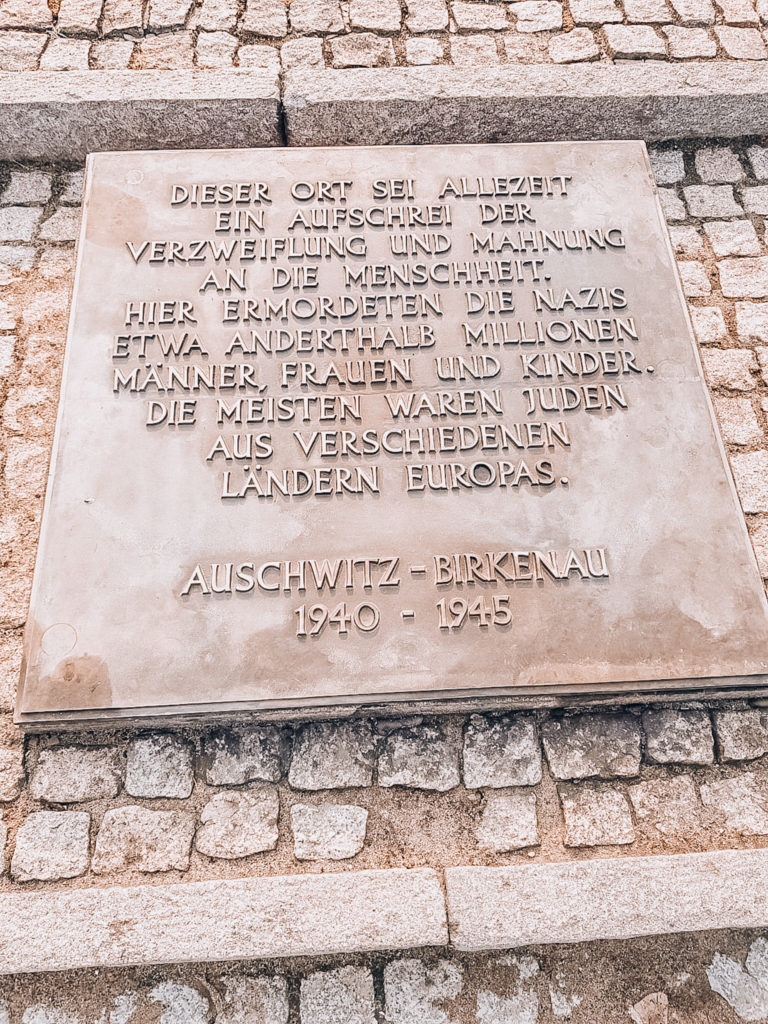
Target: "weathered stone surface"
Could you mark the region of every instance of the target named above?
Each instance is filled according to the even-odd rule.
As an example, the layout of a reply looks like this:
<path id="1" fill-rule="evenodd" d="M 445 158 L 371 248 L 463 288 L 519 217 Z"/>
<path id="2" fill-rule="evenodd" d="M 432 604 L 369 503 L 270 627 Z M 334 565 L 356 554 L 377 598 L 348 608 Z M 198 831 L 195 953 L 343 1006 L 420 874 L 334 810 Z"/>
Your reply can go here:
<path id="1" fill-rule="evenodd" d="M 94 41 L 91 47 L 90 56 L 91 65 L 94 70 L 122 70 L 128 68 L 137 41 L 130 39 L 112 38 L 112 39 Z"/>
<path id="2" fill-rule="evenodd" d="M 90 815 L 84 812 L 58 812 L 44 811 L 29 814 L 19 830 L 11 863 L 11 875 L 15 881 L 45 881 L 75 877 L 84 873 L 88 865 Z"/>
<path id="3" fill-rule="evenodd" d="M 0 241 L 17 241 L 24 242 L 32 240 L 36 228 L 41 216 L 41 211 L 37 209 L 18 206 L 0 208 Z"/>
<path id="4" fill-rule="evenodd" d="M 663 39 L 659 36 L 651 26 L 629 26 L 613 24 L 606 24 L 603 29 L 611 55 L 615 58 L 626 58 L 630 59 L 664 57 L 666 53 Z"/>
<path id="5" fill-rule="evenodd" d="M 273 977 L 241 975 L 227 975 L 221 979 L 220 984 L 222 992 L 222 1007 L 216 1018 L 216 1024 L 284 1024 L 288 1024 L 289 1014 L 289 1007 L 287 985 L 283 977 Z"/>
<path id="6" fill-rule="evenodd" d="M 210 785 L 239 785 L 253 781 L 278 782 L 283 775 L 289 754 L 288 731 L 275 726 L 260 726 L 240 726 L 215 730 L 204 738 L 203 747 L 206 782 Z"/>
<path id="7" fill-rule="evenodd" d="M 102 17 L 102 35 L 108 35 L 114 32 L 129 32 L 134 35 L 139 35 L 145 26 L 143 15 L 143 5 L 142 0 L 105 0 Z"/>
<path id="8" fill-rule="evenodd" d="M 690 185 L 683 188 L 686 204 L 691 215 L 695 217 L 714 218 L 739 217 L 743 215 L 742 209 L 735 200 L 732 185 Z"/>
<path id="9" fill-rule="evenodd" d="M 674 26 L 664 26 L 663 31 L 667 38 L 670 57 L 674 59 L 708 58 L 717 56 L 717 44 L 705 28 L 690 28 Z"/>
<path id="10" fill-rule="evenodd" d="M 633 23 L 663 24 L 671 21 L 671 12 L 664 0 L 623 0 L 628 22 Z"/>
<path id="11" fill-rule="evenodd" d="M 713 716 L 718 752 L 721 759 L 728 761 L 752 760 L 768 752 L 768 719 L 764 712 L 750 709 L 743 710 L 715 710 Z"/>
<path id="12" fill-rule="evenodd" d="M 280 49 L 280 61 L 284 70 L 296 67 L 324 67 L 324 58 L 321 39 L 316 38 L 301 38 L 303 39 L 287 40 Z M 242 48 L 240 52 L 242 58 Z"/>
<path id="13" fill-rule="evenodd" d="M 157 733 L 138 737 L 129 744 L 125 788 L 131 797 L 156 798 L 162 797 L 185 798 L 191 794 L 194 782 L 193 749 L 189 743 L 177 736 L 170 734 Z"/>
<path id="14" fill-rule="evenodd" d="M 440 62 L 444 56 L 444 47 L 441 41 L 430 37 L 418 37 L 406 39 L 406 58 L 409 64 L 416 65 L 428 65 Z"/>
<path id="15" fill-rule="evenodd" d="M 463 756 L 464 781 L 467 788 L 488 787 L 495 788 L 536 785 L 542 778 L 541 757 L 535 721 L 531 717 L 521 716 L 488 717 L 476 715 L 471 717 L 465 734 Z"/>
<path id="16" fill-rule="evenodd" d="M 747 836 L 756 835 L 768 835 L 768 786 L 764 777 L 752 772 L 741 772 L 738 776 L 702 784 L 700 788 L 702 803 L 722 816 L 726 828 Z"/>
<path id="17" fill-rule="evenodd" d="M 648 780 L 629 787 L 629 797 L 634 811 L 639 823 L 651 826 L 664 836 L 687 836 L 696 827 L 699 805 L 694 784 L 688 776 L 679 776 L 673 778 Z"/>
<path id="18" fill-rule="evenodd" d="M 331 48 L 333 67 L 342 68 L 367 67 L 371 68 L 391 65 L 395 63 L 395 55 L 391 40 L 377 36 L 368 32 L 362 32 L 333 38 L 331 42 Z"/>
<path id="19" fill-rule="evenodd" d="M 194 6 L 194 0 L 150 0 L 148 7 L 148 28 L 152 31 L 159 29 L 180 28 L 184 26 L 187 18 Z"/>
<path id="20" fill-rule="evenodd" d="M 768 512 L 768 452 L 763 450 L 734 456 L 731 461 L 735 481 L 743 509 L 747 513 L 763 513 Z"/>
<path id="21" fill-rule="evenodd" d="M 575 28 L 570 31 L 553 37 L 549 43 L 549 56 L 556 64 L 593 60 L 599 57 L 600 51 L 593 34 L 588 28 Z"/>
<path id="22" fill-rule="evenodd" d="M 102 9 L 102 0 L 61 0 L 57 18 L 57 30 L 62 33 L 73 32 L 71 33 L 95 34 L 97 30 L 97 23 Z"/>
<path id="23" fill-rule="evenodd" d="M 289 15 L 292 28 L 297 32 L 304 33 L 316 33 L 343 32 L 345 27 L 339 0 L 292 0 L 289 10 Z"/>
<path id="24" fill-rule="evenodd" d="M 648 760 L 652 763 L 710 764 L 714 762 L 714 744 L 709 717 L 705 711 L 665 709 L 647 709 L 641 715 L 647 743 L 646 752 Z"/>
<path id="25" fill-rule="evenodd" d="M 43 205 L 50 199 L 52 184 L 52 175 L 46 171 L 36 170 L 16 170 L 12 171 L 7 187 L 3 190 L 0 200 L 4 206 L 16 204 L 23 205 Z"/>
<path id="26" fill-rule="evenodd" d="M 747 153 L 752 170 L 756 178 L 763 180 L 768 179 L 768 147 L 764 146 L 756 145 L 748 148 Z"/>
<path id="27" fill-rule="evenodd" d="M 451 58 L 454 65 L 458 67 L 486 66 L 495 64 L 499 62 L 499 54 L 495 37 L 479 34 L 473 35 L 455 36 L 450 39 Z"/>
<path id="28" fill-rule="evenodd" d="M 516 19 L 516 31 L 524 33 L 530 33 L 546 31 L 559 30 L 563 28 L 562 8 L 561 4 L 552 0 L 519 0 L 510 4 L 510 11 Z"/>
<path id="29" fill-rule="evenodd" d="M 448 28 L 449 21 L 447 5 L 445 0 L 406 0 L 406 27 L 413 33 L 444 30 Z"/>
<path id="30" fill-rule="evenodd" d="M 742 60 L 754 60 L 761 61 L 768 58 L 768 50 L 759 30 L 755 28 L 738 28 L 724 25 L 715 27 L 715 33 L 721 46 L 729 57 Z"/>
<path id="31" fill-rule="evenodd" d="M 574 21 L 577 25 L 582 24 L 598 26 L 613 22 L 619 22 L 623 20 L 622 12 L 618 5 L 612 0 L 571 0 L 571 11 Z"/>
<path id="32" fill-rule="evenodd" d="M 314 972 L 302 980 L 300 986 L 300 1006 L 301 1024 L 376 1024 L 377 1019 L 375 1011 L 373 978 L 369 968 L 349 966 L 334 970 Z"/>
<path id="33" fill-rule="evenodd" d="M 353 29 L 359 29 L 386 32 L 399 32 L 401 21 L 401 9 L 398 0 L 349 0 L 349 10 L 350 24 Z"/>
<path id="34" fill-rule="evenodd" d="M 565 845 L 575 847 L 630 844 L 634 841 L 635 835 L 629 806 L 623 794 L 615 789 L 595 789 L 590 786 L 578 786 L 571 784 L 562 784 L 558 789 L 565 820 Z"/>
<path id="35" fill-rule="evenodd" d="M 768 186 L 762 185 L 743 188 L 741 195 L 744 208 L 747 214 L 757 214 L 763 216 L 768 215 Z"/>
<path id="36" fill-rule="evenodd" d="M 340 860 L 352 858 L 363 849 L 367 825 L 368 811 L 362 807 L 347 805 L 309 806 L 295 803 L 291 808 L 291 823 L 294 839 L 294 853 L 298 860 L 318 860 L 323 859 Z"/>
<path id="37" fill-rule="evenodd" d="M 201 814 L 201 824 L 195 836 L 195 845 L 199 852 L 213 858 L 235 859 L 274 849 L 278 841 L 279 798 L 275 787 L 264 785 L 236 791 L 218 792 L 203 808 Z"/>
<path id="38" fill-rule="evenodd" d="M 458 965 L 446 960 L 440 960 L 434 965 L 415 959 L 403 959 L 390 962 L 384 969 L 383 975 L 384 983 L 385 1017 L 389 1024 L 452 1024 L 452 1020 L 447 1011 L 447 1006 L 460 995 L 463 987 L 463 971 Z"/>
<path id="39" fill-rule="evenodd" d="M 49 27 L 53 20 L 51 11 L 44 0 L 3 0 L 0 10 L 0 29 L 11 28 L 44 29 Z"/>
<path id="40" fill-rule="evenodd" d="M 723 295 L 727 297 L 746 298 L 762 298 L 768 296 L 768 257 L 749 258 L 745 257 L 720 260 L 717 265 Z"/>
<path id="41" fill-rule="evenodd" d="M 763 439 L 764 435 L 750 400 L 746 398 L 722 398 L 716 397 L 714 402 L 723 437 L 728 443 L 740 445 L 752 444 Z"/>
<path id="42" fill-rule="evenodd" d="M 245 11 L 240 24 L 242 31 L 274 38 L 280 38 L 286 35 L 288 30 L 287 17 L 287 3 L 283 0 L 247 0 Z"/>
<path id="43" fill-rule="evenodd" d="M 30 780 L 30 794 L 33 798 L 51 803 L 72 803 L 116 796 L 120 789 L 122 772 L 118 754 L 113 748 L 105 747 L 96 748 L 61 746 L 41 750 Z"/>
<path id="44" fill-rule="evenodd" d="M 197 24 L 200 29 L 206 31 L 225 31 L 234 32 L 238 14 L 238 0 L 204 0 L 202 8 L 197 13 Z"/>
<path id="45" fill-rule="evenodd" d="M 12 72 L 33 70 L 37 68 L 40 56 L 47 42 L 47 35 L 37 32 L 17 31 L 7 30 L 0 33 L 0 70 Z"/>
<path id="46" fill-rule="evenodd" d="M 367 786 L 372 784 L 375 747 L 375 742 L 370 723 L 366 721 L 348 722 L 324 722 L 307 724 L 298 730 L 294 743 L 294 749 L 289 772 L 289 783 L 294 789 L 315 790 Z"/>
<path id="47" fill-rule="evenodd" d="M 234 63 L 237 46 L 237 39 L 228 32 L 206 32 L 202 31 L 198 34 L 195 55 L 196 66 L 208 68 L 217 67 L 231 67 Z"/>
<path id="48" fill-rule="evenodd" d="M 702 147 L 697 150 L 694 157 L 694 162 L 697 173 L 704 183 L 733 183 L 740 182 L 745 176 L 745 172 L 735 152 L 727 147 Z"/>
<path id="49" fill-rule="evenodd" d="M 537 845 L 539 840 L 535 792 L 525 789 L 510 789 L 502 791 L 490 792 L 485 795 L 482 815 L 475 832 L 479 845 L 494 852 L 506 852 Z"/>
<path id="50" fill-rule="evenodd" d="M 93 871 L 98 874 L 134 869 L 148 873 L 172 870 L 186 870 L 189 865 L 189 856 L 195 829 L 194 815 L 184 811 L 156 811 L 138 806 L 126 806 L 107 810 L 98 832 L 92 866 Z"/>
<path id="51" fill-rule="evenodd" d="M 699 297 L 709 295 L 712 289 L 703 264 L 696 261 L 679 261 L 678 265 L 684 292 L 687 297 Z"/>
<path id="52" fill-rule="evenodd" d="M 24 752 L 23 748 L 20 744 L 10 747 L 0 747 L 0 802 L 9 802 L 15 800 L 22 790 L 25 783 L 24 762 L 23 764 Z"/>
<path id="53" fill-rule="evenodd" d="M 691 225 L 675 225 L 668 228 L 675 255 L 687 257 L 705 255 L 705 244 L 697 228 Z M 701 314 L 703 309 L 705 318 L 715 315 L 719 315 L 721 324 L 724 323 L 720 309 L 716 307 L 696 307 L 691 313 Z M 699 337 L 699 333 L 694 322 L 694 329 Z"/>
<path id="54" fill-rule="evenodd" d="M 581 779 L 591 777 L 633 776 L 639 774 L 641 755 L 641 729 L 637 719 L 630 715 L 596 714 L 583 714 L 548 720 L 542 725 L 542 738 L 547 759 L 556 779 Z"/>
<path id="55" fill-rule="evenodd" d="M 761 251 L 754 225 L 748 220 L 738 220 L 734 221 L 713 221 L 705 223 L 705 230 L 716 256 L 751 256 L 758 255 Z"/>
<path id="56" fill-rule="evenodd" d="M 753 390 L 757 383 L 755 375 L 758 369 L 757 360 L 753 351 L 744 349 L 729 349 L 727 350 L 705 350 L 701 354 L 706 375 L 710 384 L 715 387 L 724 387 L 735 390 Z"/>
<path id="57" fill-rule="evenodd" d="M 40 238 L 47 241 L 75 241 L 78 235 L 80 226 L 80 209 L 63 207 L 57 210 L 48 218 L 41 223 L 39 233 Z"/>
<path id="58" fill-rule="evenodd" d="M 395 730 L 385 738 L 378 762 L 378 782 L 381 787 L 405 786 L 422 789 L 431 789 L 444 792 L 457 786 L 460 782 L 459 761 L 461 746 L 461 728 L 453 722 L 447 721 L 408 729 Z"/>
<path id="59" fill-rule="evenodd" d="M 280 69 L 283 54 L 288 58 L 291 52 L 296 53 L 299 48 L 298 44 L 306 43 L 318 46 L 322 58 L 322 42 L 318 39 L 299 39 L 287 42 L 278 50 L 276 47 L 263 44 L 256 44 L 241 46 L 237 53 L 237 60 L 240 68 L 265 68 L 278 73 Z"/>
<path id="60" fill-rule="evenodd" d="M 684 174 L 684 161 L 682 151 L 675 149 L 651 149 L 648 154 L 654 176 L 658 185 L 671 185 L 683 180 Z"/>
<path id="61" fill-rule="evenodd" d="M 729 928 L 764 927 L 768 890 L 765 873 L 768 869 L 768 850 L 731 850 L 699 854 L 609 857 L 562 863 L 519 864 L 509 867 L 455 867 L 446 869 L 446 889 L 452 941 L 457 949 L 465 951 L 513 948 L 542 943 L 566 943 Z"/>
<path id="62" fill-rule="evenodd" d="M 138 66 L 144 70 L 170 70 L 186 68 L 192 66 L 194 39 L 193 33 L 187 30 L 174 33 L 162 33 L 154 35 L 145 35 L 141 41 L 137 57 Z"/>
<path id="63" fill-rule="evenodd" d="M 353 953 L 445 945 L 448 941 L 444 901 L 440 881 L 432 869 L 333 872 L 329 873 L 160 885 L 122 886 L 0 896 L 0 973 L 47 971 L 74 968 L 213 961 Z"/>

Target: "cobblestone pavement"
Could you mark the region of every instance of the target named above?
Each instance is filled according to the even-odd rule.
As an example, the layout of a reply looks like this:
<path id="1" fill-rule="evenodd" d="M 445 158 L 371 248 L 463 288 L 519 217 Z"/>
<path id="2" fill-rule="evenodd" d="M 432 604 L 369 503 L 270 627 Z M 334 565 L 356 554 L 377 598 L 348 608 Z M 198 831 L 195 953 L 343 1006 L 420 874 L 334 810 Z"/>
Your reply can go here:
<path id="1" fill-rule="evenodd" d="M 3 0 L 0 4 L 0 71 L 52 70 L 264 67 L 284 71 L 297 65 L 335 68 L 451 64 L 462 67 L 544 62 L 560 64 L 598 60 L 765 60 L 768 56 L 768 0 L 515 0 L 506 3 L 481 0 L 85 0 Z"/>
<path id="2" fill-rule="evenodd" d="M 664 710 L 633 707 L 588 713 L 532 713 L 232 727 L 202 731 L 48 735 L 23 741 L 10 720 L 54 421 L 71 286 L 82 177 L 79 171 L 5 166 L 0 179 L 0 610 L 0 891 L 173 878 L 185 879 L 397 866 L 512 863 L 521 858 L 560 860 L 595 855 L 691 851 L 768 844 L 768 702 L 707 701 Z M 768 579 L 768 254 L 768 147 L 755 139 L 742 143 L 687 143 L 658 147 L 652 157 L 711 391 L 763 577 Z"/>
<path id="3" fill-rule="evenodd" d="M 0 1019 L 9 1024 L 423 1024 L 736 1024 L 768 1020 L 768 939 L 757 933 L 714 932 L 653 939 L 534 948 L 500 954 L 464 957 L 442 951 L 412 955 L 339 958 L 330 961 L 199 965 L 131 970 L 86 971 L 57 975 L 0 977 Z"/>

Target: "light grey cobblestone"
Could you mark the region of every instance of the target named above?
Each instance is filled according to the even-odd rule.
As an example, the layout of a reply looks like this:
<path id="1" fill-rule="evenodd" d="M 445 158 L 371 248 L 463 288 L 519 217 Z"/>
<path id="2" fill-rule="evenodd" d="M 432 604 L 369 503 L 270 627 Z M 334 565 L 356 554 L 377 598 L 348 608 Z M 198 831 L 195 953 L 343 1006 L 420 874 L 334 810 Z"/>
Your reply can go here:
<path id="1" fill-rule="evenodd" d="M 202 7 L 195 12 L 195 21 L 198 28 L 205 31 L 223 31 L 234 32 L 238 15 L 238 5 L 237 0 L 204 0 Z"/>
<path id="2" fill-rule="evenodd" d="M 348 805 L 335 805 L 311 806 L 296 804 L 291 807 L 291 824 L 294 840 L 294 854 L 298 860 L 345 860 L 356 856 L 363 848 L 365 840 L 368 812 L 365 808 Z"/>
<path id="3" fill-rule="evenodd" d="M 9 802 L 15 800 L 22 790 L 26 781 L 25 776 L 23 760 L 24 753 L 21 745 L 0 748 L 0 802 Z"/>
<path id="4" fill-rule="evenodd" d="M 249 788 L 216 793 L 203 808 L 201 814 L 201 824 L 195 836 L 195 845 L 199 852 L 211 858 L 236 859 L 275 849 L 278 841 L 279 798 L 275 787 L 267 785 L 258 785 Z"/>
<path id="5" fill-rule="evenodd" d="M 716 350 L 704 350 L 701 354 L 706 376 L 710 384 L 715 387 L 726 387 L 733 390 L 753 391 L 757 385 L 754 373 L 759 369 L 754 351 L 743 349 Z"/>
<path id="6" fill-rule="evenodd" d="M 694 257 L 703 255 L 705 251 L 705 243 L 699 231 L 691 225 L 671 225 L 669 229 L 670 238 L 676 255 L 682 257 Z M 716 307 L 710 307 L 711 311 L 718 314 L 722 320 L 722 311 Z M 695 308 L 691 311 L 693 316 L 702 311 L 700 308 Z"/>
<path id="7" fill-rule="evenodd" d="M 768 344 L 768 305 L 745 302 L 737 302 L 735 306 L 736 312 L 736 328 L 739 339 L 744 342 Z"/>
<path id="8" fill-rule="evenodd" d="M 486 793 L 481 817 L 475 831 L 476 838 L 481 848 L 497 852 L 509 852 L 537 845 L 539 841 L 537 813 L 535 792 L 528 789 L 506 789 Z"/>
<path id="9" fill-rule="evenodd" d="M 561 35 L 554 36 L 549 43 L 549 55 L 552 61 L 558 64 L 586 61 L 590 61 L 598 58 L 600 54 L 600 49 L 591 30 L 585 28 L 575 28 Z"/>
<path id="10" fill-rule="evenodd" d="M 743 710 L 716 710 L 713 716 L 718 752 L 721 759 L 727 761 L 753 760 L 768 752 L 768 716 L 763 712 L 757 710 L 745 709 Z"/>
<path id="11" fill-rule="evenodd" d="M 642 715 L 642 722 L 646 737 L 646 752 L 648 760 L 652 763 L 673 763 L 699 765 L 711 764 L 714 760 L 714 742 L 709 718 L 706 712 L 698 710 L 680 710 L 663 708 L 645 710 Z"/>
<path id="12" fill-rule="evenodd" d="M 33 798 L 51 803 L 72 803 L 104 798 L 114 798 L 120 790 L 122 773 L 117 752 L 110 747 L 86 748 L 75 746 L 63 746 L 41 750 L 30 780 L 30 794 Z"/>
<path id="13" fill-rule="evenodd" d="M 289 754 L 289 743 L 286 731 L 277 727 L 267 726 L 239 726 L 215 730 L 204 739 L 205 779 L 209 785 L 240 785 L 253 781 L 278 782 L 283 775 Z"/>
<path id="14" fill-rule="evenodd" d="M 736 183 L 743 180 L 745 173 L 737 156 L 731 149 L 724 147 L 702 147 L 696 151 L 694 159 L 696 171 L 702 181 L 709 184 L 716 183 Z"/>
<path id="15" fill-rule="evenodd" d="M 130 39 L 111 39 L 96 41 L 91 45 L 90 58 L 93 69 L 98 70 L 122 70 L 127 68 L 135 47 L 135 41 Z"/>
<path id="16" fill-rule="evenodd" d="M 709 295 L 712 290 L 704 265 L 697 261 L 679 261 L 677 265 L 679 270 L 684 292 L 687 297 L 701 297 Z"/>
<path id="17" fill-rule="evenodd" d="M 378 762 L 378 782 L 381 787 L 405 786 L 414 788 L 447 791 L 460 784 L 459 761 L 461 746 L 461 734 L 459 725 L 450 721 L 437 724 L 430 724 L 408 729 L 398 729 L 385 738 Z"/>
<path id="18" fill-rule="evenodd" d="M 339 0 L 292 0 L 289 10 L 291 26 L 296 32 L 305 33 L 334 33 L 343 32 L 345 27 Z"/>
<path id="19" fill-rule="evenodd" d="M 749 453 L 734 455 L 731 460 L 731 465 L 737 489 L 745 513 L 768 513 L 768 451 L 761 450 Z"/>
<path id="20" fill-rule="evenodd" d="M 691 216 L 701 218 L 726 218 L 742 216 L 742 209 L 735 200 L 733 186 L 729 185 L 690 185 L 683 188 L 686 203 Z"/>
<path id="21" fill-rule="evenodd" d="M 750 400 L 745 398 L 724 398 L 716 397 L 714 402 L 723 438 L 729 443 L 736 445 L 747 445 L 762 441 L 765 435 Z"/>
<path id="22" fill-rule="evenodd" d="M 145 27 L 144 18 L 144 6 L 142 0 L 104 0 L 104 4 L 102 16 L 102 32 L 105 36 L 115 32 L 128 32 L 135 35 L 139 35 Z"/>
<path id="23" fill-rule="evenodd" d="M 673 189 L 669 188 L 659 188 L 658 194 L 663 214 L 668 222 L 681 221 L 686 219 L 686 211 L 684 203 Z"/>
<path id="24" fill-rule="evenodd" d="M 79 39 L 63 37 L 53 37 L 40 58 L 39 65 L 41 71 L 87 71 L 89 67 L 90 40 L 84 39 Z"/>
<path id="25" fill-rule="evenodd" d="M 131 797 L 155 798 L 166 797 L 182 799 L 190 795 L 194 784 L 193 751 L 189 743 L 175 735 L 158 733 L 139 737 L 129 744 L 125 788 Z"/>
<path id="26" fill-rule="evenodd" d="M 52 13 L 45 0 L 4 0 L 0 7 L 0 29 L 5 28 L 45 29 L 51 25 L 53 20 Z"/>
<path id="27" fill-rule="evenodd" d="M 756 178 L 760 180 L 764 180 L 768 179 L 768 146 L 760 145 L 749 146 L 747 152 L 748 158 L 753 172 Z"/>
<path id="28" fill-rule="evenodd" d="M 11 172 L 8 184 L 0 195 L 0 204 L 5 205 L 43 205 L 51 198 L 52 175 L 46 171 L 36 170 L 16 170 Z"/>
<path id="29" fill-rule="evenodd" d="M 759 298 L 768 297 L 768 256 L 722 259 L 717 265 L 723 295 L 729 298 Z"/>
<path id="30" fill-rule="evenodd" d="M 559 785 L 558 790 L 565 820 L 565 845 L 571 847 L 622 845 L 633 843 L 635 836 L 629 805 L 624 795 L 616 789 L 596 789 L 589 785 L 577 785 L 565 783 Z"/>
<path id="31" fill-rule="evenodd" d="M 12 206 L 0 208 L 0 241 L 27 242 L 32 240 L 41 217 L 41 210 L 31 207 Z"/>
<path id="32" fill-rule="evenodd" d="M 35 32 L 6 30 L 0 33 L 0 66 L 2 70 L 18 72 L 29 71 L 37 69 L 40 57 L 47 42 L 47 35 Z"/>
<path id="33" fill-rule="evenodd" d="M 367 967 L 346 966 L 335 970 L 315 972 L 302 980 L 300 986 L 300 1012 L 301 1024 L 376 1024 L 375 1000 L 372 974 Z"/>
<path id="34" fill-rule="evenodd" d="M 312 723 L 302 727 L 296 735 L 289 773 L 289 782 L 292 787 L 301 790 L 316 790 L 371 786 L 373 777 L 375 742 L 370 723 L 366 721 L 336 723 Z"/>
<path id="35" fill-rule="evenodd" d="M 471 716 L 465 735 L 463 754 L 464 781 L 467 788 L 488 787 L 497 788 L 534 785 L 541 781 L 542 774 L 540 749 L 535 721 L 531 717 L 523 716 L 488 717 L 484 716 Z"/>
<path id="36" fill-rule="evenodd" d="M 651 149 L 648 154 L 654 176 L 658 185 L 671 185 L 682 181 L 684 177 L 684 161 L 682 152 L 676 149 L 658 150 Z"/>
<path id="37" fill-rule="evenodd" d="M 413 33 L 446 30 L 449 23 L 448 9 L 445 0 L 406 0 L 406 26 Z"/>
<path id="38" fill-rule="evenodd" d="M 768 215 L 768 186 L 766 185 L 746 187 L 742 189 L 742 200 L 746 213 L 751 213 L 763 216 Z"/>
<path id="39" fill-rule="evenodd" d="M 664 836 L 687 836 L 698 824 L 699 803 L 693 781 L 687 776 L 677 776 L 670 778 L 644 781 L 629 787 L 628 792 L 631 803 L 639 823 L 649 825 Z"/>
<path id="40" fill-rule="evenodd" d="M 630 777 L 639 774 L 641 758 L 641 729 L 636 717 L 628 715 L 600 714 L 582 714 L 547 720 L 542 727 L 543 746 L 552 772 L 556 779 L 582 779 L 590 777 Z"/>
<path id="41" fill-rule="evenodd" d="M 150 30 L 178 28 L 183 27 L 194 6 L 194 0 L 149 0 L 147 11 L 147 25 Z"/>
<path id="42" fill-rule="evenodd" d="M 606 24 L 603 29 L 610 54 L 616 59 L 638 59 L 663 58 L 666 54 L 664 41 L 651 26 L 635 25 Z"/>
<path id="43" fill-rule="evenodd" d="M 189 867 L 190 851 L 195 829 L 195 816 L 185 811 L 157 811 L 131 805 L 107 810 L 98 832 L 91 869 L 98 874 L 134 869 L 146 873 L 160 872 L 174 869 L 184 871 Z"/>
<path id="44" fill-rule="evenodd" d="M 400 29 L 402 13 L 398 0 L 349 0 L 349 14 L 350 24 L 353 29 L 358 29 L 394 33 Z"/>
<path id="45" fill-rule="evenodd" d="M 705 223 L 705 230 L 716 256 L 720 257 L 731 256 L 757 256 L 761 251 L 759 240 L 753 224 L 747 220 L 737 220 L 735 221 L 713 221 Z"/>
<path id="46" fill-rule="evenodd" d="M 31 813 L 24 821 L 17 835 L 14 853 L 11 863 L 11 873 L 15 881 L 48 881 L 79 876 L 86 871 L 88 863 L 90 815 L 84 812 L 63 812 L 43 811 Z"/>
<path id="47" fill-rule="evenodd" d="M 216 1018 L 216 1024 L 277 1024 L 288 1024 L 289 1012 L 288 990 L 285 979 L 281 977 L 252 976 L 246 975 L 227 975 L 221 979 L 222 1007 Z"/>
<path id="48" fill-rule="evenodd" d="M 390 1024 L 454 1024 L 456 1018 L 448 1012 L 447 1006 L 461 994 L 464 980 L 461 967 L 444 959 L 431 966 L 418 959 L 403 959 L 387 963 L 383 973 L 385 1009 L 385 1019 Z"/>
<path id="49" fill-rule="evenodd" d="M 763 777 L 751 772 L 742 772 L 738 777 L 718 780 L 701 785 L 702 803 L 722 816 L 726 828 L 747 836 L 768 834 L 768 788 Z"/>
<path id="50" fill-rule="evenodd" d="M 394 49 L 390 39 L 380 37 L 372 33 L 360 33 L 337 37 L 331 40 L 332 66 L 337 68 L 352 67 L 378 67 L 392 65 L 396 62 Z"/>
<path id="51" fill-rule="evenodd" d="M 409 65 L 428 65 L 438 63 L 444 58 L 444 46 L 439 40 L 429 37 L 409 38 L 406 42 L 406 54 Z"/>
<path id="52" fill-rule="evenodd" d="M 324 67 L 324 59 L 321 39 L 313 38 L 288 40 L 280 48 L 280 61 L 284 70 L 299 66 L 310 67 Z M 240 53 L 241 67 L 243 49 L 241 47 Z"/>
<path id="53" fill-rule="evenodd" d="M 702 28 L 670 26 L 664 26 L 663 31 L 667 39 L 669 56 L 675 59 L 711 58 L 717 55 L 717 44 L 708 31 Z"/>
<path id="54" fill-rule="evenodd" d="M 563 25 L 562 8 L 561 4 L 552 0 L 520 0 L 520 2 L 513 2 L 510 6 L 510 11 L 516 20 L 516 28 L 518 32 L 529 33 L 558 30 L 562 29 Z"/>
<path id="55" fill-rule="evenodd" d="M 728 56 L 735 59 L 748 60 L 765 60 L 768 56 L 768 50 L 761 34 L 757 28 L 739 28 L 723 25 L 715 28 L 715 33 L 720 44 Z"/>

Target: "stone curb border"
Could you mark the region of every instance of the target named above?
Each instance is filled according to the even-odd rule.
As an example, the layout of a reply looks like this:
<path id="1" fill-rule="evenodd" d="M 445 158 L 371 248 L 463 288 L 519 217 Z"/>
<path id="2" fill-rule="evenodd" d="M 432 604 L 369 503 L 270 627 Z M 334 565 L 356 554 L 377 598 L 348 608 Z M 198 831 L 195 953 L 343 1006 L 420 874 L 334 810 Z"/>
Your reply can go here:
<path id="1" fill-rule="evenodd" d="M 0 72 L 0 134 L 3 159 L 14 161 L 83 161 L 88 152 L 112 150 L 199 148 L 242 148 L 283 145 L 278 76 L 265 69 L 233 70 L 222 73 L 216 71 L 110 72 Z"/>
<path id="2" fill-rule="evenodd" d="M 768 849 L 664 856 L 628 857 L 504 867 L 455 867 L 444 870 L 445 894 L 437 872 L 429 868 L 359 871 L 189 883 L 0 895 L 0 974 L 47 972 L 81 968 L 348 954 L 436 947 L 475 952 L 542 944 L 568 943 L 723 929 L 750 929 L 768 926 Z"/>
<path id="3" fill-rule="evenodd" d="M 760 62 L 693 62 L 674 66 L 646 60 L 637 64 L 531 65 L 503 68 L 467 68 L 447 67 L 290 71 L 281 87 L 278 75 L 268 70 L 63 72 L 0 72 L 0 135 L 3 139 L 3 158 L 15 161 L 80 161 L 90 151 L 171 148 L 228 148 L 287 145 L 471 143 L 642 138 L 649 141 L 675 137 L 759 134 L 768 133 L 768 74 Z"/>

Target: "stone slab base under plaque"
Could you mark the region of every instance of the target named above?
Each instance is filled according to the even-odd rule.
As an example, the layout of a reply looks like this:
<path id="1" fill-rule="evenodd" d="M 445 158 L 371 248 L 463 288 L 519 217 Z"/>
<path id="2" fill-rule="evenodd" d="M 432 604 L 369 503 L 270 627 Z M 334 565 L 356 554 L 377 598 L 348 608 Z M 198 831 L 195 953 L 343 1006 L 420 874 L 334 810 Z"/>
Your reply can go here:
<path id="1" fill-rule="evenodd" d="M 0 896 L 0 974 L 31 973 L 82 968 L 363 953 L 449 947 L 472 952 L 529 946 L 728 929 L 768 927 L 768 850 L 731 851 L 671 856 L 629 857 L 496 868 L 467 866 L 445 869 L 445 896 L 438 873 L 429 869 L 366 871 L 181 884 L 75 890 Z"/>

